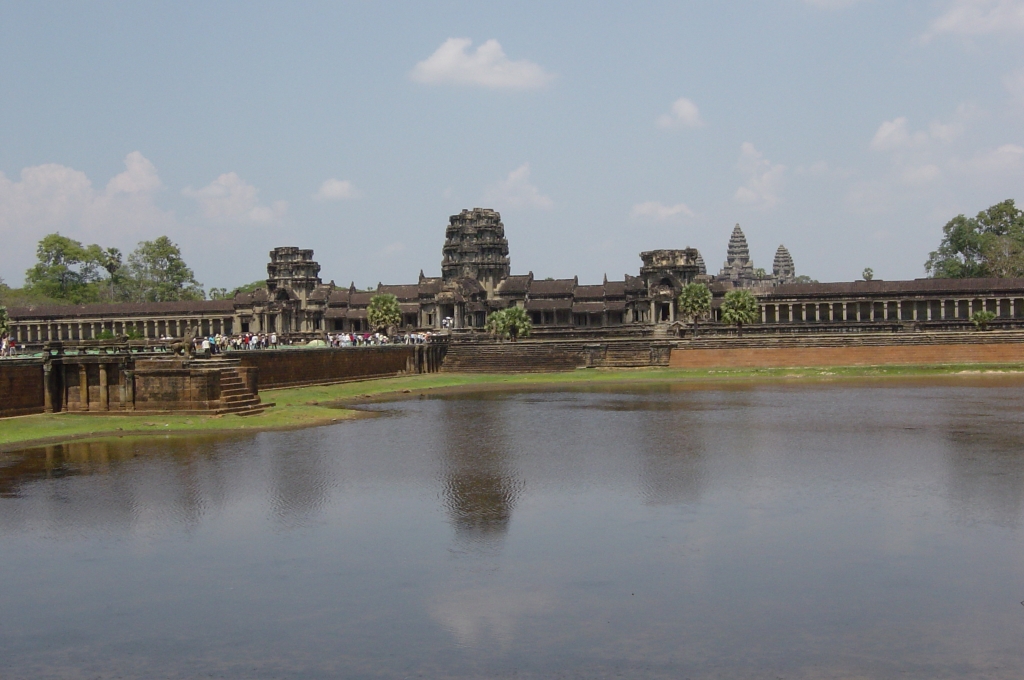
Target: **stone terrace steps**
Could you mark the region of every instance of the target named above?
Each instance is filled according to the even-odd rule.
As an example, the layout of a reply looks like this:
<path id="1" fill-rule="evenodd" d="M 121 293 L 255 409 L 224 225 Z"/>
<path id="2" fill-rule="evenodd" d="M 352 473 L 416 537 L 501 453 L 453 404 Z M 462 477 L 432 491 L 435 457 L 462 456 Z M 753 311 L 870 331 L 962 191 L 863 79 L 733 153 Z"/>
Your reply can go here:
<path id="1" fill-rule="evenodd" d="M 243 380 L 239 374 L 240 360 L 216 356 L 208 359 L 195 359 L 196 364 L 204 368 L 216 368 L 220 370 L 221 400 L 222 407 L 215 411 L 219 414 L 236 414 L 241 416 L 254 415 L 262 412 L 274 404 L 263 404 L 258 394 L 254 395 L 248 391 Z"/>
<path id="2" fill-rule="evenodd" d="M 678 341 L 673 345 L 677 350 L 706 349 L 792 348 L 813 347 L 849 347 L 909 345 L 986 344 L 1009 343 L 1024 343 L 1024 331 L 988 331 L 984 332 L 918 332 L 896 333 L 863 333 L 793 336 L 755 335 L 736 337 L 713 337 Z"/>

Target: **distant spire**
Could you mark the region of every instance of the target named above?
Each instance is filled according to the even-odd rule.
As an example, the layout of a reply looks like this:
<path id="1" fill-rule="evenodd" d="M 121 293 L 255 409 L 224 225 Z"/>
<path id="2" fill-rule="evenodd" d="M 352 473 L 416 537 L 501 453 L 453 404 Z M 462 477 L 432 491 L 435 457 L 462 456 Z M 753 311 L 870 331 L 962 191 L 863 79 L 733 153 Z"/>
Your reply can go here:
<path id="1" fill-rule="evenodd" d="M 698 268 L 699 275 L 706 275 L 706 265 L 700 252 L 698 251 L 696 256 L 695 263 Z"/>
<path id="2" fill-rule="evenodd" d="M 739 224 L 737 222 L 731 235 L 728 248 L 728 260 L 730 264 L 740 260 L 744 265 L 750 259 L 748 245 L 744 234 Z"/>
<path id="3" fill-rule="evenodd" d="M 773 273 L 778 283 L 790 283 L 795 277 L 795 266 L 791 255 L 788 250 L 784 245 L 780 245 L 775 256 L 773 266 Z"/>

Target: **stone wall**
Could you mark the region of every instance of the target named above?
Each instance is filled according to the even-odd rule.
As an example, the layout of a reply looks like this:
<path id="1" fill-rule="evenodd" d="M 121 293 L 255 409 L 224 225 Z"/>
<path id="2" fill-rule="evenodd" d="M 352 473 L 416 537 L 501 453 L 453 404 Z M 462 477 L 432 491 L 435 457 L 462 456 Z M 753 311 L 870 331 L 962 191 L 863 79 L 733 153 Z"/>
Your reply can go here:
<path id="1" fill-rule="evenodd" d="M 221 370 L 217 368 L 201 368 L 182 360 L 168 359 L 136 362 L 134 380 L 134 404 L 137 411 L 193 411 L 214 410 L 220 406 L 221 388 Z"/>
<path id="2" fill-rule="evenodd" d="M 0 360 L 0 417 L 4 417 L 40 413 L 44 412 L 43 367 L 42 361 L 37 359 Z"/>
<path id="3" fill-rule="evenodd" d="M 727 368 L 836 367 L 841 366 L 955 364 L 1003 364 L 1024 363 L 1024 336 L 1014 333 L 1003 338 L 992 334 L 973 335 L 959 334 L 958 338 L 945 338 L 919 334 L 909 336 L 889 335 L 885 342 L 858 343 L 851 338 L 846 344 L 817 342 L 809 338 L 798 344 L 794 343 L 783 346 L 766 346 L 764 339 L 732 342 L 722 341 L 713 346 L 708 342 L 702 347 L 694 347 L 681 344 L 672 349 L 669 367 L 698 369 Z"/>
<path id="4" fill-rule="evenodd" d="M 296 350 L 266 350 L 232 353 L 227 356 L 240 359 L 242 368 L 258 368 L 258 381 L 260 389 L 331 383 L 357 379 L 393 376 L 401 373 L 432 372 L 440 362 L 438 356 L 445 348 L 440 345 L 396 345 L 392 346 L 308 349 Z"/>

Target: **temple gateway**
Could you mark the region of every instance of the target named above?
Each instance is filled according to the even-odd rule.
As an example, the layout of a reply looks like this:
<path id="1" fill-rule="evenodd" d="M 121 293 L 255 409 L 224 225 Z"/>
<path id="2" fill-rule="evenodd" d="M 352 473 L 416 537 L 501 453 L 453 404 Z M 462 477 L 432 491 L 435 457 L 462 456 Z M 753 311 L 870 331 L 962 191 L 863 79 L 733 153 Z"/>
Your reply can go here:
<path id="1" fill-rule="evenodd" d="M 32 345 L 49 341 L 93 339 L 105 331 L 122 336 L 133 330 L 147 338 L 180 337 L 189 326 L 205 334 L 276 333 L 284 337 L 309 338 L 328 332 L 369 332 L 366 309 L 374 294 L 394 294 L 400 303 L 403 330 L 451 329 L 456 333 L 483 332 L 488 313 L 514 305 L 526 309 L 538 334 L 641 334 L 682 328 L 676 300 L 683 286 L 694 281 L 707 284 L 713 293 L 713 323 L 722 298 L 732 288 L 747 288 L 757 297 L 763 326 L 807 325 L 867 329 L 883 324 L 912 322 L 927 327 L 966 326 L 973 312 L 984 309 L 997 314 L 997 322 L 1024 319 L 1024 279 L 918 279 L 910 281 L 860 281 L 845 283 L 797 283 L 793 257 L 780 244 L 770 273 L 755 267 L 742 229 L 736 224 L 729 240 L 724 264 L 718 275 L 708 275 L 702 253 L 693 248 L 642 251 L 639 275 L 582 286 L 577 279 L 537 279 L 532 272 L 513 275 L 504 226 L 497 211 L 475 207 L 450 217 L 442 247 L 441 277 L 427 277 L 421 271 L 415 284 L 380 285 L 370 291 L 324 283 L 312 250 L 281 246 L 271 251 L 266 287 L 225 300 L 132 304 L 21 307 L 8 309 L 12 335 L 18 343 Z"/>

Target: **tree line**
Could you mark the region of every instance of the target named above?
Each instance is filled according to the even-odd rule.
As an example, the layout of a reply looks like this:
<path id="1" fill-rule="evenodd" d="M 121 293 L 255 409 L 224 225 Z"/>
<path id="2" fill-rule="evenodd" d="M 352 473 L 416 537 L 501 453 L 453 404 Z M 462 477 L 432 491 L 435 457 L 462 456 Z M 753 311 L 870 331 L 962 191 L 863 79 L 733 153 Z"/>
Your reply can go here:
<path id="1" fill-rule="evenodd" d="M 185 263 L 180 248 L 165 235 L 150 241 L 141 241 L 127 257 L 117 248 L 84 243 L 54 232 L 42 238 L 36 247 L 36 263 L 25 273 L 25 286 L 21 289 L 12 289 L 0 283 L 0 293 L 7 304 L 43 303 L 78 304 L 104 302 L 131 302 L 140 303 L 207 299 L 202 283 L 196 280 L 193 270 Z M 238 291 L 248 291 L 263 285 L 263 280 L 233 289 L 210 288 L 210 299 L 232 298 Z"/>

